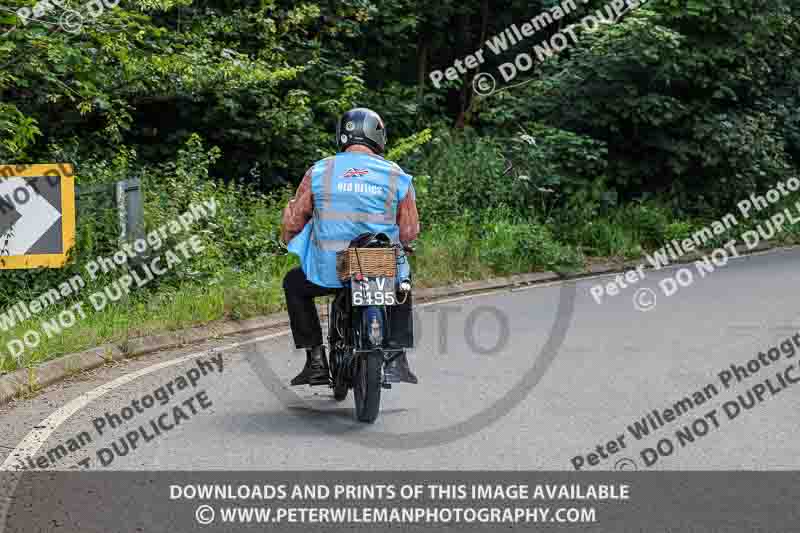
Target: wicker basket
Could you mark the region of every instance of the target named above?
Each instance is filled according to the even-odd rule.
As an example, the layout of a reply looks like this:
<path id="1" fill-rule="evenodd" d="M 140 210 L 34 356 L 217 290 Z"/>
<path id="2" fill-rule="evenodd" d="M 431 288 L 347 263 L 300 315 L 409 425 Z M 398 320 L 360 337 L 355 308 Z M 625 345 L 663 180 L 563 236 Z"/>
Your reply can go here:
<path id="1" fill-rule="evenodd" d="M 396 250 L 393 248 L 350 248 L 337 252 L 337 273 L 340 280 L 345 280 L 350 279 L 352 275 L 360 273 L 366 276 L 377 276 L 394 277 L 396 274 L 396 267 L 397 263 Z"/>

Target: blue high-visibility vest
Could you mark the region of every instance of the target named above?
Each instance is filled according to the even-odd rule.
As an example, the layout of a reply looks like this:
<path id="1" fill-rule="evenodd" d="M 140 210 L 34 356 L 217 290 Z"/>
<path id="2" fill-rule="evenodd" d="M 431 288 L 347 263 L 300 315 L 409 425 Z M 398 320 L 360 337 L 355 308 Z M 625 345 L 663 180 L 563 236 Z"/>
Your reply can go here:
<path id="1" fill-rule="evenodd" d="M 315 284 L 326 287 L 342 287 L 336 272 L 336 252 L 347 248 L 351 240 L 365 232 L 384 233 L 395 243 L 399 243 L 399 228 L 396 223 L 398 206 L 411 188 L 413 178 L 402 170 L 398 165 L 379 156 L 354 152 L 344 152 L 317 162 L 312 168 L 311 187 L 314 200 L 313 216 L 301 232 L 288 243 L 288 250 L 300 258 L 303 270 L 308 280 Z M 398 266 L 398 279 L 409 278 L 410 272 L 408 260 L 402 260 Z"/>

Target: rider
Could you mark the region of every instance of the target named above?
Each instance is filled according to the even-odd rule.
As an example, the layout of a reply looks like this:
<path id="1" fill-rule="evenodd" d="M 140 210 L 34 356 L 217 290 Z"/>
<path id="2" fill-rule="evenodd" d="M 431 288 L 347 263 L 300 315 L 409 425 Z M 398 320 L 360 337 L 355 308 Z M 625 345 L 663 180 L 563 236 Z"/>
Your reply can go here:
<path id="1" fill-rule="evenodd" d="M 383 158 L 387 138 L 384 122 L 378 114 L 366 108 L 356 108 L 344 113 L 337 125 L 336 139 L 339 153 L 315 163 L 306 173 L 294 196 L 283 212 L 282 238 L 290 252 L 299 256 L 302 266 L 287 273 L 283 283 L 291 327 L 296 347 L 306 349 L 307 359 L 304 370 L 291 381 L 292 385 L 323 385 L 329 383 L 329 369 L 324 347 L 319 317 L 314 302 L 315 297 L 333 294 L 343 286 L 336 274 L 336 251 L 347 248 L 351 240 L 363 233 L 385 233 L 394 241 L 407 245 L 418 237 L 419 221 L 412 178 L 396 164 Z M 384 369 L 388 382 L 417 382 L 403 354 Z M 398 266 L 398 279 L 410 277 L 406 260 Z M 406 308 L 410 318 L 410 299 Z"/>

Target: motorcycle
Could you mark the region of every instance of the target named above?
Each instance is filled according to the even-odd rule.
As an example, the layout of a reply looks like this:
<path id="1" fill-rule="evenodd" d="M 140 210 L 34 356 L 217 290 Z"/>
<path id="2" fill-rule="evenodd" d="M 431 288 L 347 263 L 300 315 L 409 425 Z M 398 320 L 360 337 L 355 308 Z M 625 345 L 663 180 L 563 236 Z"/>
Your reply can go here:
<path id="1" fill-rule="evenodd" d="M 344 402 L 351 388 L 354 395 L 356 420 L 373 424 L 379 415 L 382 390 L 391 389 L 392 385 L 385 375 L 386 366 L 405 354 L 408 342 L 397 342 L 392 330 L 392 310 L 397 306 L 405 304 L 410 295 L 412 287 L 410 280 L 404 279 L 397 283 L 397 266 L 414 250 L 391 242 L 385 234 L 364 234 L 353 240 L 348 248 L 337 254 L 337 271 L 345 287 L 334 296 L 329 308 L 328 335 L 331 381 L 334 399 Z"/>

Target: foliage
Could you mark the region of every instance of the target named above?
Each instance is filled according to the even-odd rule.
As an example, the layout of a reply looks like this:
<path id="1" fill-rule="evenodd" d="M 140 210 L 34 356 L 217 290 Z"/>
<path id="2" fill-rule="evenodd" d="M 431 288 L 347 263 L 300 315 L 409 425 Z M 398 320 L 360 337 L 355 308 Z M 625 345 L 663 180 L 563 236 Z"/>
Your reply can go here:
<path id="1" fill-rule="evenodd" d="M 417 172 L 425 177 L 418 180 L 419 188 L 425 193 L 420 195 L 419 209 L 426 220 L 437 220 L 458 214 L 465 210 L 480 210 L 487 207 L 519 206 L 525 201 L 519 196 L 526 187 L 524 183 L 505 171 L 505 161 L 502 151 L 502 145 L 497 139 L 478 136 L 473 130 L 460 133 L 442 131 L 437 133 L 428 152 L 417 167 Z"/>
<path id="2" fill-rule="evenodd" d="M 13 161 L 53 160 L 55 146 L 71 146 L 67 154 L 83 174 L 89 159 L 110 160 L 125 146 L 137 154 L 137 165 L 150 168 L 175 159 L 179 150 L 195 132 L 220 151 L 208 173 L 219 181 L 248 184 L 263 192 L 297 181 L 311 162 L 334 152 L 333 128 L 337 114 L 354 105 L 370 105 L 385 114 L 393 140 L 407 138 L 430 127 L 441 136 L 442 124 L 473 127 L 483 154 L 515 147 L 507 139 L 524 132 L 541 143 L 518 161 L 534 187 L 549 187 L 556 178 L 590 180 L 607 174 L 609 187 L 627 201 L 647 192 L 668 195 L 674 209 L 699 211 L 729 206 L 737 191 L 757 190 L 785 175 L 800 161 L 800 114 L 796 89 L 800 79 L 800 6 L 789 0 L 654 0 L 591 32 L 577 25 L 578 42 L 552 60 L 536 66 L 529 84 L 503 91 L 485 100 L 475 99 L 468 86 L 475 69 L 438 89 L 431 86 L 427 75 L 483 47 L 487 73 L 565 26 L 554 24 L 497 57 L 482 42 L 554 5 L 554 1 L 438 2 L 436 11 L 418 0 L 361 0 L 349 3 L 267 1 L 256 3 L 127 0 L 94 19 L 86 14 L 82 30 L 74 34 L 60 29 L 61 7 L 23 24 L 10 12 L 34 4 L 33 0 L 11 0 L 0 21 L 0 28 L 13 30 L 0 40 L 0 156 Z M 591 0 L 565 22 L 575 23 L 607 2 Z M 81 0 L 66 0 L 65 8 L 81 8 Z"/>
<path id="3" fill-rule="evenodd" d="M 386 158 L 390 160 L 406 160 L 410 155 L 419 151 L 418 149 L 428 143 L 432 138 L 431 128 L 428 128 L 411 136 L 400 140 L 396 144 L 386 155 Z"/>
<path id="4" fill-rule="evenodd" d="M 789 16 L 790 2 L 737 1 L 709 2 L 675 0 L 648 4 L 616 24 L 582 35 L 582 44 L 569 56 L 548 67 L 528 91 L 529 101 L 516 103 L 545 116 L 561 127 L 584 132 L 613 146 L 610 157 L 612 185 L 630 199 L 645 191 L 667 193 L 675 206 L 697 211 L 712 208 L 727 208 L 744 193 L 769 185 L 790 174 L 791 162 L 785 148 L 788 138 L 786 104 L 790 103 L 787 81 L 798 73 L 798 26 Z"/>
<path id="5" fill-rule="evenodd" d="M 128 335 L 136 321 L 175 300 L 183 302 L 182 321 L 248 315 L 278 306 L 281 274 L 293 263 L 278 240 L 281 209 L 308 166 L 335 151 L 334 128 L 339 113 L 353 106 L 371 106 L 385 117 L 390 138 L 388 157 L 413 174 L 423 226 L 422 252 L 415 260 L 420 281 L 430 284 L 540 268 L 563 268 L 581 264 L 586 256 L 636 256 L 671 239 L 680 239 L 732 208 L 742 198 L 796 174 L 800 164 L 800 6 L 795 0 L 650 0 L 612 24 L 583 28 L 580 19 L 607 4 L 607 0 L 579 2 L 579 10 L 495 57 L 483 42 L 555 5 L 557 0 L 439 1 L 434 9 L 421 0 L 355 0 L 350 2 L 127 0 L 93 18 L 85 10 L 81 32 L 63 31 L 63 8 L 82 9 L 83 0 L 66 0 L 23 25 L 14 10 L 33 7 L 36 0 L 8 0 L 0 16 L 0 78 L 0 163 L 72 162 L 80 188 L 138 177 L 144 182 L 146 226 L 152 230 L 180 215 L 193 202 L 216 200 L 217 214 L 193 227 L 206 249 L 113 309 L 117 316 L 97 317 L 97 340 Z M 114 253 L 119 246 L 115 212 L 98 196 L 81 195 L 76 248 L 70 263 L 62 270 L 0 271 L 0 308 L 35 295 L 82 271 L 89 260 Z M 577 42 L 484 98 L 472 93 L 472 77 L 480 71 L 499 75 L 496 68 L 573 23 Z M 428 74 L 451 66 L 481 49 L 486 62 L 435 88 Z M 87 291 L 105 286 L 121 272 L 99 278 Z M 214 303 L 202 308 L 190 299 L 204 297 Z"/>

